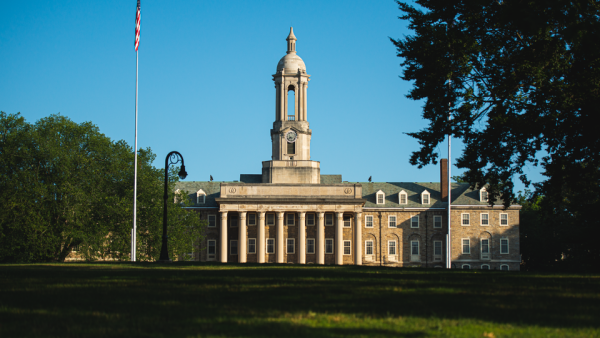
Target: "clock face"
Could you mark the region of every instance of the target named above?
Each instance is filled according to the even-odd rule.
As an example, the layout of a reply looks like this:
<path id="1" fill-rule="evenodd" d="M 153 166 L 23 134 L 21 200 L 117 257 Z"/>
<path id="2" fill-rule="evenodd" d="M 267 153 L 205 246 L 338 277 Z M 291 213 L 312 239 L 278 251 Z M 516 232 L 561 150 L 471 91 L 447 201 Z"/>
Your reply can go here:
<path id="1" fill-rule="evenodd" d="M 297 136 L 296 132 L 292 131 L 288 131 L 290 132 L 286 133 L 286 139 L 288 143 L 294 143 L 296 141 L 297 137 Z"/>

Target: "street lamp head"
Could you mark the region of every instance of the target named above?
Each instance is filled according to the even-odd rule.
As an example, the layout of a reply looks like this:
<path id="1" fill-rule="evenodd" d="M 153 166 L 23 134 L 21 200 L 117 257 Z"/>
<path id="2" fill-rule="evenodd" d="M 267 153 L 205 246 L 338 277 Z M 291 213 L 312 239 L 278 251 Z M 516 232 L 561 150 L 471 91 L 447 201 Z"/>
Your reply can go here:
<path id="1" fill-rule="evenodd" d="M 178 174 L 180 178 L 181 179 L 185 179 L 187 176 L 187 172 L 185 170 L 185 166 L 182 164 L 181 168 Z"/>

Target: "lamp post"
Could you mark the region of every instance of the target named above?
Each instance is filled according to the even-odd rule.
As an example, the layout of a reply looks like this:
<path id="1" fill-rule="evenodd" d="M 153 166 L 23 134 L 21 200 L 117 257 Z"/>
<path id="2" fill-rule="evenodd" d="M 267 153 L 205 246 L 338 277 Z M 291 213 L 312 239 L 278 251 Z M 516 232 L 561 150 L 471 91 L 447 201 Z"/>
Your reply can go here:
<path id="1" fill-rule="evenodd" d="M 170 257 L 169 259 L 167 240 L 168 242 L 167 229 L 167 210 L 168 188 L 168 168 L 170 164 L 177 164 L 180 160 L 182 164 L 181 168 L 178 174 L 181 180 L 187 178 L 187 173 L 185 170 L 184 160 L 181 154 L 176 151 L 172 151 L 166 156 L 165 163 L 165 174 L 164 193 L 163 224 L 162 246 L 161 251 L 160 257 L 158 262 L 171 262 Z"/>

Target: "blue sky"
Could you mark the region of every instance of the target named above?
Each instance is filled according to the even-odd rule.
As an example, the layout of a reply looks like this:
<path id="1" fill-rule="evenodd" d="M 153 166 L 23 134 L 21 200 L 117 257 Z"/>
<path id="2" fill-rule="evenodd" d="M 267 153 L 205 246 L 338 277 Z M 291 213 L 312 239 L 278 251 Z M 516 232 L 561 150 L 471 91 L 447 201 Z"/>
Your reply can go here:
<path id="1" fill-rule="evenodd" d="M 189 180 L 208 180 L 210 174 L 218 181 L 239 180 L 239 174 L 261 174 L 261 162 L 271 158 L 270 131 L 274 119 L 275 93 L 272 77 L 279 59 L 285 55 L 289 27 L 294 26 L 298 55 L 305 61 L 311 80 L 308 87 L 308 120 L 312 130 L 311 159 L 321 162 L 321 174 L 341 174 L 346 181 L 366 181 L 370 175 L 374 181 L 400 181 L 439 182 L 439 168 L 433 165 L 420 169 L 409 164 L 410 153 L 418 148 L 418 143 L 404 133 L 420 130 L 427 125 L 421 116 L 421 103 L 405 98 L 412 84 L 400 79 L 400 61 L 388 37 L 397 38 L 410 34 L 406 23 L 397 18 L 401 13 L 392 0 L 364 1 L 165 1 L 143 0 L 139 57 L 139 101 L 138 146 L 150 147 L 157 156 L 156 167 L 163 167 L 166 153 L 175 149 L 184 155 Z M 4 1 L 0 3 L 0 109 L 8 113 L 20 112 L 30 122 L 58 112 L 77 122 L 91 121 L 113 140 L 123 139 L 133 146 L 135 106 L 135 75 L 134 26 L 136 1 Z M 454 138 L 452 158 L 460 156 L 462 144 Z M 543 179 L 536 168 L 528 168 L 534 182 Z M 438 149 L 446 158 L 448 149 L 445 144 Z M 517 181 L 517 191 L 524 187 Z M 454 167 L 453 175 L 462 171 Z"/>

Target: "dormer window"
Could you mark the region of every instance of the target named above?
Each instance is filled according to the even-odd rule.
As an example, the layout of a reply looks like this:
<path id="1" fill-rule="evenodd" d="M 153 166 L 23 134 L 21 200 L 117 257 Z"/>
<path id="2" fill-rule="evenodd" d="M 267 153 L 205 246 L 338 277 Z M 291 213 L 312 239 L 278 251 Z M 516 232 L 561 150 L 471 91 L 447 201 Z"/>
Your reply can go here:
<path id="1" fill-rule="evenodd" d="M 196 194 L 197 194 L 197 204 L 205 204 L 206 194 L 201 188 L 200 190 L 198 190 Z"/>
<path id="2" fill-rule="evenodd" d="M 399 204 L 407 204 L 407 194 L 403 189 L 399 194 Z"/>
<path id="3" fill-rule="evenodd" d="M 385 204 L 385 193 L 381 190 L 379 190 L 376 194 L 376 204 Z"/>
<path id="4" fill-rule="evenodd" d="M 421 193 L 421 200 L 422 204 L 426 205 L 430 204 L 430 193 L 426 190 Z"/>
<path id="5" fill-rule="evenodd" d="M 480 191 L 480 201 L 483 202 L 488 202 L 488 193 L 484 186 Z"/>
<path id="6" fill-rule="evenodd" d="M 182 201 L 180 197 L 181 192 L 180 189 L 177 189 L 174 193 L 174 203 L 181 203 Z"/>

